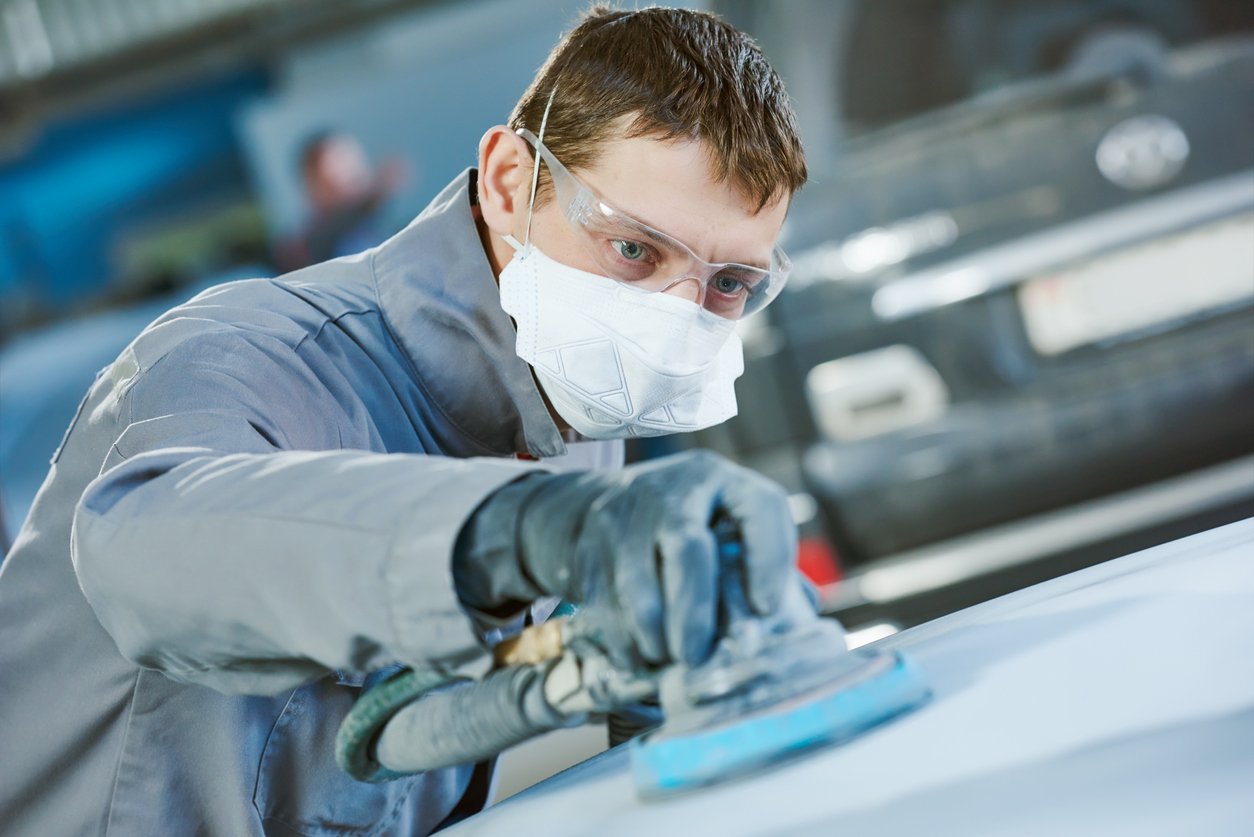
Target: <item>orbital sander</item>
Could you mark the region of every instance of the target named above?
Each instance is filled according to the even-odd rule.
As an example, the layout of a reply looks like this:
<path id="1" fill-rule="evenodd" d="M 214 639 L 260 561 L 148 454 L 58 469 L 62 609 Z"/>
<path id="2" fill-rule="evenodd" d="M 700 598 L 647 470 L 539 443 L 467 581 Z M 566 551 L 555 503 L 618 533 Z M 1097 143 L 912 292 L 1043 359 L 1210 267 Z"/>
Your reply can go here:
<path id="1" fill-rule="evenodd" d="M 785 602 L 778 615 L 764 618 L 751 615 L 739 576 L 741 543 L 731 522 L 720 519 L 713 524 L 724 569 L 720 604 L 721 638 L 710 658 L 698 667 L 671 666 L 660 676 L 659 695 L 665 721 L 659 729 L 632 740 L 629 746 L 634 782 L 641 797 L 651 798 L 689 791 L 772 767 L 818 747 L 842 742 L 918 707 L 930 697 L 930 689 L 918 666 L 901 653 L 865 649 L 847 650 L 842 629 L 835 621 L 818 617 L 807 602 Z"/>
<path id="2" fill-rule="evenodd" d="M 920 668 L 902 653 L 868 649 L 848 650 L 840 624 L 817 616 L 800 585 L 791 586 L 782 607 L 772 617 L 756 617 L 748 606 L 741 577 L 742 540 L 730 519 L 716 518 L 712 523 L 722 566 L 719 610 L 720 638 L 706 662 L 694 667 L 676 664 L 657 672 L 626 671 L 612 664 L 598 640 L 597 613 L 564 605 L 554 617 L 494 646 L 496 669 L 480 681 L 465 681 L 450 689 L 451 679 L 409 669 L 359 700 L 341 728 L 336 752 L 342 767 L 354 777 L 371 782 L 475 760 L 475 752 L 498 752 L 537 733 L 537 724 L 554 728 L 578 723 L 632 702 L 658 698 L 665 720 L 661 726 L 628 742 L 633 777 L 638 794 L 646 800 L 691 791 L 770 768 L 822 746 L 841 743 L 922 705 L 932 694 Z M 500 724 L 508 713 L 518 713 L 517 723 Z"/>

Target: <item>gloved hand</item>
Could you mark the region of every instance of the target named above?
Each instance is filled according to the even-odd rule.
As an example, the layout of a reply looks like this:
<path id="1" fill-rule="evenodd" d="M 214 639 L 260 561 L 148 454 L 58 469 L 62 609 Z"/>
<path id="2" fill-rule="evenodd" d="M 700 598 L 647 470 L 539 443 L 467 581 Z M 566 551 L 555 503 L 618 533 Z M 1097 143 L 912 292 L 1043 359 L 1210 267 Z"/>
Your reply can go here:
<path id="1" fill-rule="evenodd" d="M 498 491 L 484 503 L 463 529 L 454 562 L 454 577 L 463 603 L 485 612 L 500 611 L 548 594 L 582 604 L 583 614 L 597 618 L 606 650 L 619 666 L 662 666 L 676 661 L 696 665 L 707 657 L 717 636 L 720 564 L 710 523 L 717 512 L 735 521 L 744 543 L 740 570 L 748 603 L 758 615 L 768 615 L 780 607 L 786 585 L 800 583 L 794 570 L 796 534 L 783 489 L 765 478 L 707 451 L 694 451 L 607 472 L 532 474 Z"/>

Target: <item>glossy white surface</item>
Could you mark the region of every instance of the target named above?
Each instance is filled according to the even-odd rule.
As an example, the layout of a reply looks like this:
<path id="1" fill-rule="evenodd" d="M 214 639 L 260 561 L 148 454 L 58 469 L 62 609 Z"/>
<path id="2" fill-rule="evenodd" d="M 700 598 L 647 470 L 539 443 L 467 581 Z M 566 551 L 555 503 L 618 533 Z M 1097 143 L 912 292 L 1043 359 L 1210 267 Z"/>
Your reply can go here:
<path id="1" fill-rule="evenodd" d="M 1249 835 L 1254 821 L 1254 520 L 1247 520 L 1038 585 L 890 637 L 879 646 L 905 649 L 926 669 L 936 693 L 931 705 L 857 740 L 748 779 L 673 800 L 645 803 L 637 800 L 622 749 L 603 754 L 480 814 L 450 832 L 457 835 L 866 834 L 1165 834 Z"/>

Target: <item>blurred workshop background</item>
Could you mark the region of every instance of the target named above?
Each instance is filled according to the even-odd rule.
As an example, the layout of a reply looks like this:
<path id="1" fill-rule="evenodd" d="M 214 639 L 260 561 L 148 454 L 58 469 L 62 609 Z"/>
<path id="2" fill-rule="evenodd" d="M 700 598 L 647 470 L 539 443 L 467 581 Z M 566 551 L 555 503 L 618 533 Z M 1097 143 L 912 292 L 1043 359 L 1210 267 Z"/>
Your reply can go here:
<path id="1" fill-rule="evenodd" d="M 714 448 L 784 483 L 803 533 L 801 566 L 822 587 L 824 604 L 862 642 L 1058 574 L 1254 513 L 1254 3 L 1231 0 L 712 0 L 702 4 L 754 35 L 790 86 L 813 176 L 792 206 L 783 242 L 797 265 L 788 289 L 767 312 L 743 322 L 747 371 L 737 387 L 742 414 L 722 428 L 636 447 L 637 459 L 696 445 Z M 400 228 L 456 173 L 473 163 L 481 131 L 503 120 L 549 49 L 586 4 L 562 0 L 0 0 L 0 529 L 10 538 L 20 525 L 59 439 L 92 378 L 159 312 L 210 284 L 277 272 L 366 248 Z"/>

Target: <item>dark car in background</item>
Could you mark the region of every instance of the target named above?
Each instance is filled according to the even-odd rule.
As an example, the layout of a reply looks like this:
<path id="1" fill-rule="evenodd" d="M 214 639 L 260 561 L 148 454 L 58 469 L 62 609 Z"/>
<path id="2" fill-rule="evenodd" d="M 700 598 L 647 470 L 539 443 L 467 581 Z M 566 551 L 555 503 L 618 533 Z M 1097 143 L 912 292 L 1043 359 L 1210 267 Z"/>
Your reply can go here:
<path id="1" fill-rule="evenodd" d="M 1254 513 L 1254 34 L 1254 17 L 1214 3 L 843 3 L 844 139 L 791 208 L 785 244 L 796 264 L 790 286 L 760 322 L 749 321 L 740 418 L 701 438 L 789 485 L 814 515 L 805 528 L 830 539 L 848 578 L 827 590 L 827 607 L 853 625 L 881 619 L 908 625 L 1094 562 Z M 868 49 L 892 49 L 903 65 L 857 80 Z M 1046 10 L 1058 26 L 1023 23 Z M 926 83 L 899 78 L 932 69 Z M 964 42 L 982 30 L 988 42 Z M 1140 20 L 1114 11 L 1144 11 Z"/>

